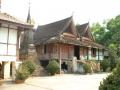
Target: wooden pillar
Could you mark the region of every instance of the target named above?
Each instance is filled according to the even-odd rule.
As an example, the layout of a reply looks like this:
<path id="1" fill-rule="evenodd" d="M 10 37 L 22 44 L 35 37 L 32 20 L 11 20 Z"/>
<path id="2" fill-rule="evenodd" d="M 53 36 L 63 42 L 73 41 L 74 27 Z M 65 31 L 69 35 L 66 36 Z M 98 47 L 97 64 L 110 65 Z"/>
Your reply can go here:
<path id="1" fill-rule="evenodd" d="M 96 60 L 99 60 L 99 55 L 98 54 L 99 52 L 97 48 L 96 49 Z"/>
<path id="2" fill-rule="evenodd" d="M 12 62 L 12 78 L 13 82 L 15 79 L 16 69 L 15 62 Z"/>
<path id="3" fill-rule="evenodd" d="M 89 47 L 88 50 L 88 60 L 91 60 L 92 59 L 91 54 L 91 47 Z"/>
<path id="4" fill-rule="evenodd" d="M 88 56 L 89 51 L 89 48 L 87 46 L 87 60 L 89 60 L 89 54 Z"/>
<path id="5" fill-rule="evenodd" d="M 98 51 L 98 60 L 100 60 L 99 53 L 99 48 Z"/>
<path id="6" fill-rule="evenodd" d="M 60 75 L 61 73 L 61 44 L 59 44 L 59 59 L 60 71 Z"/>
<path id="7" fill-rule="evenodd" d="M 10 62 L 4 62 L 4 78 L 10 78 Z"/>

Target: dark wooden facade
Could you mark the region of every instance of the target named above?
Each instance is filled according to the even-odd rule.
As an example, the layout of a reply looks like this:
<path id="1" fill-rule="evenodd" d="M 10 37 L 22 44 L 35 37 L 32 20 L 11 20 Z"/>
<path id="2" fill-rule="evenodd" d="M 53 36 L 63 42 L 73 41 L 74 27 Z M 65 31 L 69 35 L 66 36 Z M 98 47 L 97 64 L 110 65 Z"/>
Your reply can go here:
<path id="1" fill-rule="evenodd" d="M 78 60 L 103 60 L 103 53 L 104 47 L 102 45 L 95 43 L 95 41 L 93 37 L 89 27 L 89 23 L 88 23 L 81 25 L 81 26 L 80 30 L 77 29 L 74 24 L 72 17 L 69 17 L 69 18 L 59 21 L 49 24 L 41 26 L 39 26 L 34 35 L 34 43 L 36 48 L 38 59 L 41 61 L 49 60 L 53 59 L 57 59 L 63 61 L 61 62 L 72 61 L 75 56 Z"/>

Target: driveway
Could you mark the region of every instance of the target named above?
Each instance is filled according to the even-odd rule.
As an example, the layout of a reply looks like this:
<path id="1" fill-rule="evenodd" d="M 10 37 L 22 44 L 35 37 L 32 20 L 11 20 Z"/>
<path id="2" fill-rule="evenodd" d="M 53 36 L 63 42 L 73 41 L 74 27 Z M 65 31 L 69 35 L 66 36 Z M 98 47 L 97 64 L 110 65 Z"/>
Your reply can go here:
<path id="1" fill-rule="evenodd" d="M 32 77 L 26 80 L 27 81 L 23 84 L 13 84 L 10 82 L 8 82 L 4 84 L 1 87 L 0 85 L 0 90 L 98 90 L 99 85 L 101 80 L 110 74 L 107 73 L 105 74 L 97 74 L 87 75 L 71 74 L 64 74 L 55 76 L 41 77 Z"/>

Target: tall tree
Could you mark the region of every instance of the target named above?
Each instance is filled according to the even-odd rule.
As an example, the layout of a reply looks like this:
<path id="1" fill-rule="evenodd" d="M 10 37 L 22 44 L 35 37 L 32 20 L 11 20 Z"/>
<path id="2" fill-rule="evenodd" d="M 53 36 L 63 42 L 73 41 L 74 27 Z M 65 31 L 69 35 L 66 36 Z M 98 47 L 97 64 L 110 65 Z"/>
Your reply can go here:
<path id="1" fill-rule="evenodd" d="M 106 27 L 102 26 L 98 23 L 94 23 L 91 28 L 93 35 L 96 41 L 97 42 L 101 44 L 104 44 L 105 40 L 104 42 L 104 37 L 106 33 L 105 28 Z"/>

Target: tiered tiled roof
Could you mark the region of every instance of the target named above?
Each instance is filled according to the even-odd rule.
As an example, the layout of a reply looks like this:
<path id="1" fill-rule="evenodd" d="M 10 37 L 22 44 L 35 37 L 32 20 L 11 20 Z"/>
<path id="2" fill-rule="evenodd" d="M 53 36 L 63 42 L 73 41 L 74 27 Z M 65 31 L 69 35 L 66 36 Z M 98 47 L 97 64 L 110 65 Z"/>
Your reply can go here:
<path id="1" fill-rule="evenodd" d="M 89 25 L 89 23 L 86 23 L 82 25 L 81 24 L 79 30 L 75 29 L 78 35 L 78 37 L 74 38 L 67 37 L 62 34 L 67 31 L 69 34 L 68 30 L 65 29 L 69 29 L 71 28 L 67 28 L 71 25 L 71 21 L 72 23 L 73 21 L 72 17 L 70 17 L 65 19 L 64 19 L 56 22 L 41 26 L 38 26 L 38 27 L 34 34 L 34 44 L 36 45 L 48 43 L 57 43 L 57 42 L 70 44 L 84 46 L 89 46 L 98 48 L 102 48 L 100 49 L 104 48 L 103 46 L 94 42 L 92 35 L 90 31 L 90 29 L 87 33 L 90 35 L 91 39 L 90 38 L 87 40 L 83 40 L 84 36 L 84 35 L 88 29 Z"/>

